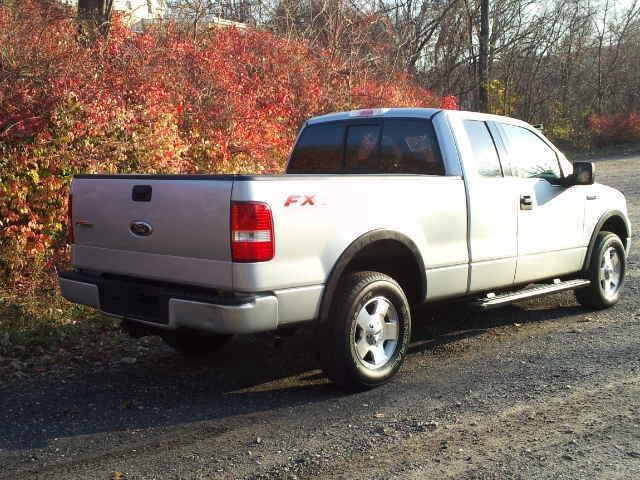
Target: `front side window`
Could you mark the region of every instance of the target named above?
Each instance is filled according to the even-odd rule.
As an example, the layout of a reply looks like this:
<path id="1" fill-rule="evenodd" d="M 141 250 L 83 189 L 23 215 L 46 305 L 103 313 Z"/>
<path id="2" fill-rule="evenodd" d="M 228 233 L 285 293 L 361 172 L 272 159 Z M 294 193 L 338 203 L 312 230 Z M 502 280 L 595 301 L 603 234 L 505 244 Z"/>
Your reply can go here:
<path id="1" fill-rule="evenodd" d="M 492 137 L 485 122 L 472 120 L 465 120 L 464 125 L 471 147 L 474 160 L 478 174 L 485 177 L 501 177 L 503 174 L 497 151 Z"/>
<path id="2" fill-rule="evenodd" d="M 499 124 L 504 135 L 508 148 L 512 174 L 517 177 L 524 178 L 544 178 L 549 180 L 558 179 L 562 177 L 557 156 L 555 152 L 537 135 L 531 131 L 525 128 L 513 125 L 505 124 Z"/>

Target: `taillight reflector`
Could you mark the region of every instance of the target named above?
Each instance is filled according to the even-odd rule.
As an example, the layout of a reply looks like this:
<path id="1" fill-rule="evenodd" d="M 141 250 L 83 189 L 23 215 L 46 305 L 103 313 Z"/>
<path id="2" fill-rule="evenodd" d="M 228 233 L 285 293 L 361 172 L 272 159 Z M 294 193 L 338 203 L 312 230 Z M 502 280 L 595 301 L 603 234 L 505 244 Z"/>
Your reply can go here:
<path id="1" fill-rule="evenodd" d="M 261 262 L 271 260 L 274 255 L 274 237 L 273 222 L 271 210 L 267 204 L 258 202 L 231 202 L 231 238 L 232 260 L 236 262 Z"/>
<path id="2" fill-rule="evenodd" d="M 67 242 L 71 244 L 74 243 L 73 217 L 72 213 L 73 207 L 72 196 L 70 193 L 68 197 L 67 221 Z"/>

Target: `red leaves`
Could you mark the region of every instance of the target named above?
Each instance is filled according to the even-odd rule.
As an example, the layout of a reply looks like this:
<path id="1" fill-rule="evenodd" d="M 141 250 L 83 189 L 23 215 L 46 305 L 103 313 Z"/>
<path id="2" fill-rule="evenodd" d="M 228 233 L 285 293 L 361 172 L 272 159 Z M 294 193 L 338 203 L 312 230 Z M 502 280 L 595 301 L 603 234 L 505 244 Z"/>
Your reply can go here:
<path id="1" fill-rule="evenodd" d="M 440 106 L 440 108 L 450 110 L 459 110 L 460 108 L 459 106 L 457 97 L 453 96 L 449 95 L 451 96 L 444 96 L 441 101 Z"/>
<path id="2" fill-rule="evenodd" d="M 13 276 L 27 275 L 39 254 L 55 259 L 64 249 L 65 200 L 71 176 L 77 172 L 168 172 L 281 172 L 300 124 L 310 116 L 333 111 L 365 107 L 438 105 L 434 94 L 415 84 L 406 73 L 385 71 L 356 57 L 342 58 L 334 51 L 315 52 L 303 43 L 290 41 L 261 30 L 214 29 L 201 35 L 197 43 L 172 27 L 135 35 L 116 18 L 106 39 L 85 43 L 78 41 L 78 30 L 71 13 L 53 3 L 30 0 L 0 4 L 0 136 L 0 266 L 6 265 Z M 371 51 L 386 49 L 386 45 L 369 45 Z"/>
<path id="3" fill-rule="evenodd" d="M 634 113 L 620 113 L 622 114 L 592 115 L 588 121 L 588 127 L 592 135 L 594 143 L 601 146 L 615 144 L 627 143 L 640 141 L 640 114 Z"/>

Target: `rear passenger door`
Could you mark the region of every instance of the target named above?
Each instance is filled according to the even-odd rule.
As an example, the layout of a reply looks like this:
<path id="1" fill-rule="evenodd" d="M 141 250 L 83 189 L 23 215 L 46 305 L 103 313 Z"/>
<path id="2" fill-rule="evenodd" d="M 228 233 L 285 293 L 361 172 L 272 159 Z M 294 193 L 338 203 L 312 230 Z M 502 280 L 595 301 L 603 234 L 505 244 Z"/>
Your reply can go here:
<path id="1" fill-rule="evenodd" d="M 517 189 L 518 201 L 517 244 L 518 261 L 515 280 L 518 284 L 575 272 L 580 269 L 583 257 L 583 239 L 584 207 L 585 197 L 578 189 L 562 186 L 562 173 L 558 157 L 554 149 L 538 133 L 523 126 L 501 123 L 496 124 L 504 141 L 508 163 L 508 173 Z"/>
<path id="2" fill-rule="evenodd" d="M 458 129 L 462 126 L 465 136 L 458 130 L 463 157 L 469 160 L 464 162 L 466 182 L 469 196 L 469 226 L 470 276 L 469 292 L 476 292 L 511 286 L 514 280 L 517 258 L 517 208 L 514 201 L 515 193 L 513 186 L 504 176 L 503 168 L 497 147 L 499 140 L 486 121 L 475 119 L 464 119 Z"/>

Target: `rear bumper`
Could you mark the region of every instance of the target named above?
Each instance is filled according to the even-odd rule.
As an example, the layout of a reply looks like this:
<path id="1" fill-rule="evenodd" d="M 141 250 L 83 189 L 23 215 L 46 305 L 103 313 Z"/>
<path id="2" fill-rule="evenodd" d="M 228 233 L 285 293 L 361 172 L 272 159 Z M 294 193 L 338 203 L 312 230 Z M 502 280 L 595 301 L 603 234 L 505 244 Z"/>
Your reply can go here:
<path id="1" fill-rule="evenodd" d="M 234 305 L 224 305 L 177 299 L 170 299 L 169 304 L 169 328 L 188 328 L 201 331 L 209 331 L 220 334 L 238 334 L 251 333 L 274 330 L 278 328 L 278 303 L 275 296 L 256 296 L 251 299 L 247 299 L 245 303 Z"/>
<path id="2" fill-rule="evenodd" d="M 179 286 L 147 282 L 134 279 L 105 277 L 76 272 L 64 272 L 59 275 L 59 283 L 63 297 L 72 302 L 99 309 L 109 315 L 146 324 L 161 329 L 179 329 L 183 328 L 220 334 L 239 334 L 269 331 L 277 329 L 279 325 L 279 303 L 277 294 L 243 295 L 223 295 L 217 296 L 215 292 L 198 289 L 192 290 Z M 296 321 L 313 320 L 304 316 Z"/>

